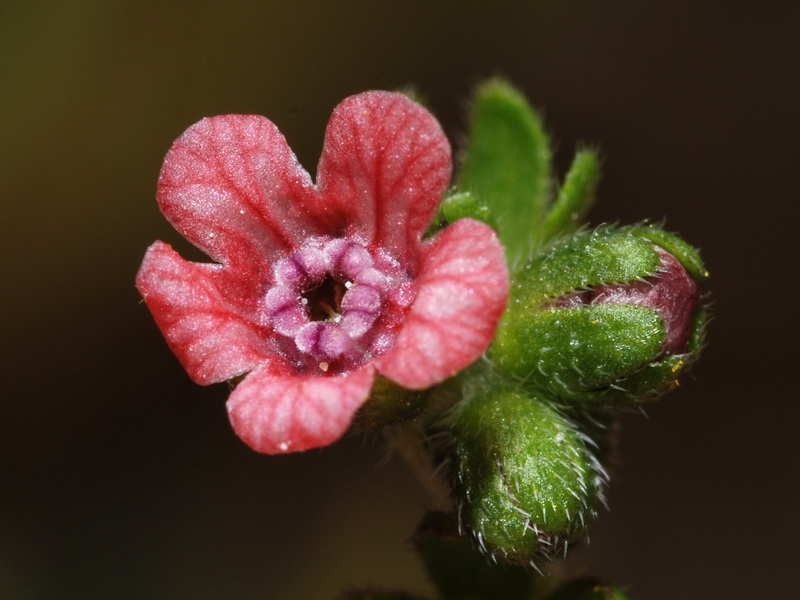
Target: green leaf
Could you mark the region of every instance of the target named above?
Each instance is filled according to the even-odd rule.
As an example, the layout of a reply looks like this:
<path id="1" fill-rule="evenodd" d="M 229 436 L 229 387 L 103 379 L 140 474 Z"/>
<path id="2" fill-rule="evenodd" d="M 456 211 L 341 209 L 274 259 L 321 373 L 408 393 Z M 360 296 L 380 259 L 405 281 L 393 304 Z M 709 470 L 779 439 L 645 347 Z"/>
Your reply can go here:
<path id="1" fill-rule="evenodd" d="M 544 243 L 562 233 L 571 233 L 579 227 L 594 202 L 596 189 L 600 179 L 600 163 L 598 155 L 590 149 L 585 149 L 577 152 L 553 205 L 546 217 L 543 225 L 541 242 Z"/>
<path id="2" fill-rule="evenodd" d="M 500 80 L 491 80 L 478 88 L 471 119 L 469 140 L 465 161 L 457 181 L 457 189 L 461 192 L 469 192 L 481 203 L 487 206 L 497 226 L 499 236 L 506 249 L 508 263 L 513 268 L 526 258 L 540 236 L 545 213 L 548 205 L 551 180 L 551 153 L 548 139 L 540 119 L 521 94 L 507 83 Z"/>

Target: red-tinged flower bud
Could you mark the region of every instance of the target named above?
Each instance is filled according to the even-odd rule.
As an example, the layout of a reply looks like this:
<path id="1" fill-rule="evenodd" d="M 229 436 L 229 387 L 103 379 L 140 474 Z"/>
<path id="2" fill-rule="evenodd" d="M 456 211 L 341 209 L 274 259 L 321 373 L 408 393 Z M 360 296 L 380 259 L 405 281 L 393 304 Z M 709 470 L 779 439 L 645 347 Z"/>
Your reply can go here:
<path id="1" fill-rule="evenodd" d="M 652 227 L 636 226 L 585 231 L 561 240 L 533 259 L 519 273 L 512 292 L 509 308 L 499 328 L 490 356 L 504 369 L 530 386 L 547 390 L 562 399 L 590 400 L 612 405 L 623 405 L 660 395 L 675 385 L 678 372 L 697 356 L 706 319 L 700 304 L 699 282 L 707 276 L 696 251 L 677 237 Z"/>
<path id="2" fill-rule="evenodd" d="M 652 308 L 662 317 L 665 327 L 665 338 L 663 349 L 666 354 L 684 353 L 687 349 L 693 326 L 693 319 L 699 305 L 700 295 L 698 286 L 678 260 L 662 248 L 654 247 L 660 258 L 656 274 L 647 277 L 643 280 L 601 285 L 589 290 L 562 297 L 555 303 L 558 307 L 567 308 L 585 305 L 616 304 L 626 304 Z"/>

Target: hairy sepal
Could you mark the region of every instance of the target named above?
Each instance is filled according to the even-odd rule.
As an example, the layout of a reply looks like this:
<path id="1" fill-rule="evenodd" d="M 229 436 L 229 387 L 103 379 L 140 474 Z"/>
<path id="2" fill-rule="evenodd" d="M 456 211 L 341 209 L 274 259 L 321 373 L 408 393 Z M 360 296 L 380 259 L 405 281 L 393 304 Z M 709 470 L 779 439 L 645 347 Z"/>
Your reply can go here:
<path id="1" fill-rule="evenodd" d="M 516 564 L 537 564 L 567 550 L 568 546 L 580 538 L 593 511 L 593 504 L 603 484 L 602 469 L 587 447 L 588 439 L 543 396 L 501 386 L 479 386 L 460 407 L 453 428 L 458 495 L 463 520 L 479 548 L 490 556 Z"/>

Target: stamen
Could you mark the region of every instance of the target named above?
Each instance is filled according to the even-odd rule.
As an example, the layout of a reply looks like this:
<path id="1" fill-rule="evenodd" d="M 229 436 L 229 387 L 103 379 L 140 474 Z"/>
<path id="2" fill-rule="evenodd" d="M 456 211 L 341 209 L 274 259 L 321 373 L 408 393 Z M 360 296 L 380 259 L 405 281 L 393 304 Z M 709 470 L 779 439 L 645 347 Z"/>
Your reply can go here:
<path id="1" fill-rule="evenodd" d="M 301 295 L 304 300 L 303 304 L 308 307 L 309 312 L 309 316 L 312 321 L 335 321 L 337 317 L 342 314 L 342 300 L 345 294 L 346 290 L 345 286 L 340 282 L 328 274 L 319 285 L 303 291 Z"/>

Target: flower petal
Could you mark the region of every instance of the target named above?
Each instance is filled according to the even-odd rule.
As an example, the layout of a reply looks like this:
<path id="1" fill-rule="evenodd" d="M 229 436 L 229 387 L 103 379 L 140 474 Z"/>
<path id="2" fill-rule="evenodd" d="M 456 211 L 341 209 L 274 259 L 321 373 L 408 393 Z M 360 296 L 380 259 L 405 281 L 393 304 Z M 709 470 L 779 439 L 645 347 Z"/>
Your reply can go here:
<path id="1" fill-rule="evenodd" d="M 476 360 L 490 343 L 498 321 L 507 303 L 509 282 L 503 248 L 492 229 L 485 224 L 464 218 L 450 225 L 425 248 L 422 269 L 417 281 L 419 288 L 393 349 L 375 361 L 379 372 L 406 388 L 421 389 L 443 381 Z"/>
<path id="2" fill-rule="evenodd" d="M 400 260 L 413 255 L 421 237 L 431 221 L 451 176 L 451 161 L 449 144 L 437 121 L 426 109 L 399 93 L 373 91 L 346 98 L 335 110 L 328 125 L 324 147 L 318 170 L 318 185 L 331 218 L 343 232 L 364 237 L 366 242 L 382 247 Z"/>
<path id="3" fill-rule="evenodd" d="M 233 267 L 250 271 L 273 261 L 308 235 L 318 233 L 318 228 L 306 210 L 318 201 L 309 175 L 299 164 L 277 127 L 265 117 L 250 115 L 225 115 L 204 119 L 188 129 L 173 145 L 166 156 L 160 176 L 157 195 L 162 212 L 181 234 L 216 260 Z"/>
<path id="4" fill-rule="evenodd" d="M 249 374 L 230 396 L 227 405 L 230 420 L 235 431 L 242 440 L 257 451 L 271 454 L 301 451 L 327 445 L 339 439 L 348 428 L 356 411 L 368 397 L 374 378 L 374 368 L 369 365 L 343 376 L 311 376 L 298 374 L 288 371 L 280 376 L 262 369 Z"/>
<path id="5" fill-rule="evenodd" d="M 224 269 L 219 265 L 193 263 L 184 260 L 164 242 L 156 242 L 148 249 L 137 276 L 136 284 L 155 320 L 171 348 L 192 379 L 201 385 L 223 381 L 246 372 L 267 361 L 274 353 L 270 351 L 268 334 L 242 315 L 222 294 L 220 283 L 224 283 Z"/>

